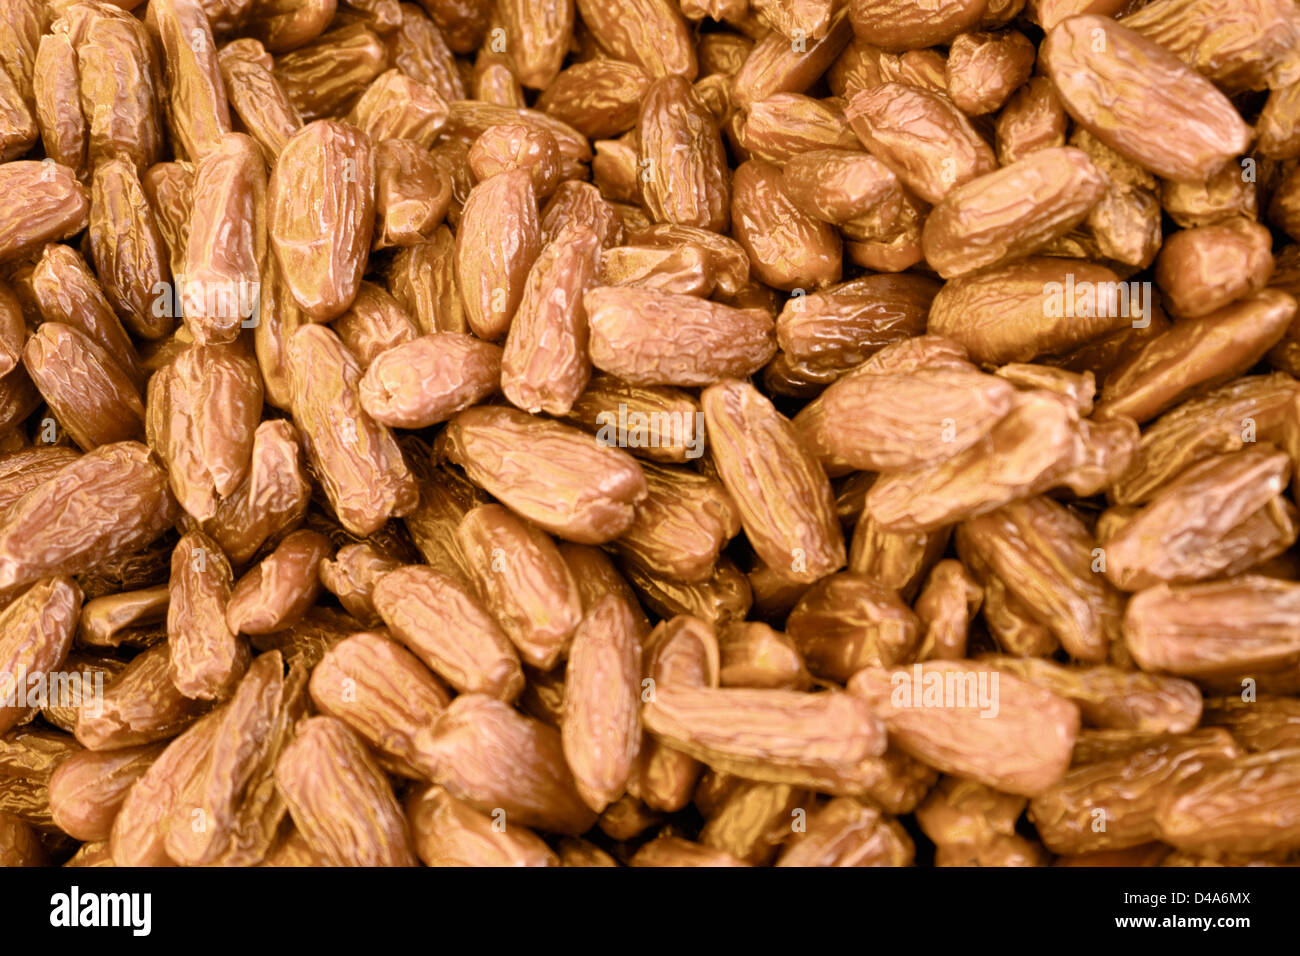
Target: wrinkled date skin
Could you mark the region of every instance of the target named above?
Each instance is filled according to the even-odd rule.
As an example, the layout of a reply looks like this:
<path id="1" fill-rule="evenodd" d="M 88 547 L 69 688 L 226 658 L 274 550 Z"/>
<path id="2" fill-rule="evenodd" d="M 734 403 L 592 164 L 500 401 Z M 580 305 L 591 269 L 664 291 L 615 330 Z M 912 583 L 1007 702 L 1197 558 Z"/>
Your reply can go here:
<path id="1" fill-rule="evenodd" d="M 1162 839 L 1179 847 L 1217 858 L 1227 853 L 1282 854 L 1294 848 L 1300 836 L 1293 825 L 1276 823 L 1291 818 L 1291 804 L 1295 797 L 1295 780 L 1300 768 L 1300 752 L 1286 748 L 1266 753 L 1245 755 L 1189 778 L 1165 797 L 1156 811 L 1156 823 Z"/>
<path id="2" fill-rule="evenodd" d="M 302 126 L 302 118 L 274 74 L 272 59 L 260 42 L 250 38 L 243 38 L 224 45 L 218 52 L 218 62 L 231 110 L 261 147 L 268 163 L 273 164 L 291 136 Z"/>
<path id="3" fill-rule="evenodd" d="M 822 469 L 800 445 L 791 426 L 760 393 L 748 384 L 733 380 L 718 383 L 703 392 L 702 407 L 711 438 L 712 458 L 723 482 L 739 509 L 741 521 L 760 558 L 797 580 L 812 581 L 843 566 L 846 559 L 842 535 L 834 513 L 829 484 Z"/>
<path id="4" fill-rule="evenodd" d="M 456 412 L 483 399 L 497 390 L 501 374 L 501 350 L 496 346 L 460 332 L 435 332 L 382 352 L 367 369 L 359 385 L 360 405 L 377 423 L 394 427 L 423 428 L 448 419 Z"/>
<path id="5" fill-rule="evenodd" d="M 562 745 L 567 762 L 574 773 L 575 783 L 586 805 L 600 813 L 624 791 L 641 743 L 639 684 L 641 669 L 641 649 L 632 612 L 616 595 L 607 595 L 589 609 L 574 635 L 566 671 L 564 710 L 561 725 Z"/>
<path id="6" fill-rule="evenodd" d="M 857 150 L 855 141 L 844 149 L 821 149 L 810 152 L 802 151 L 784 164 L 782 171 L 785 186 L 793 202 L 805 212 L 823 221 L 846 226 L 855 220 L 873 213 L 892 220 L 903 215 L 904 196 L 901 185 L 890 169 L 874 157 Z"/>
<path id="7" fill-rule="evenodd" d="M 480 593 L 525 662 L 544 671 L 553 668 L 566 648 L 582 616 L 583 605 L 577 585 L 551 538 L 499 505 L 483 505 L 472 510 L 461 520 L 457 535 Z"/>
<path id="8" fill-rule="evenodd" d="M 94 866 L 1245 866 L 1295 863 L 1300 837 L 1300 5 L 1280 0 L 0 0 L 0 864 Z"/>
<path id="9" fill-rule="evenodd" d="M 776 288 L 791 290 L 806 285 L 821 287 L 839 281 L 842 269 L 841 239 L 830 226 L 800 211 L 788 195 L 779 170 L 774 164 L 752 160 L 737 169 L 733 178 L 731 216 L 736 237 L 744 248 L 756 276 Z"/>
<path id="10" fill-rule="evenodd" d="M 1300 23 L 1287 5 L 1276 0 L 1253 0 L 1225 9 L 1203 1 L 1159 4 L 1149 9 L 1135 10 L 1123 19 L 1124 25 L 1169 50 L 1186 63 L 1232 94 L 1245 89 L 1280 88 L 1297 77 L 1294 59 L 1288 60 L 1300 31 Z"/>
<path id="11" fill-rule="evenodd" d="M 1264 226 L 1244 218 L 1228 220 L 1220 224 L 1184 230 L 1173 235 L 1164 245 L 1156 262 L 1156 278 L 1164 294 L 1167 308 L 1175 318 L 1193 318 L 1210 313 L 1244 296 L 1262 290 L 1272 271 L 1271 237 Z M 1211 254 L 1216 260 L 1212 268 L 1206 260 Z"/>
<path id="12" fill-rule="evenodd" d="M 193 192 L 195 176 L 195 165 L 186 161 L 156 163 L 144 173 L 142 184 L 159 233 L 167 250 L 169 264 L 173 275 L 184 275 L 186 253 L 193 209 Z"/>
<path id="13" fill-rule="evenodd" d="M 429 746 L 431 758 L 435 761 L 434 781 L 485 814 L 499 808 L 510 818 L 523 825 L 568 834 L 585 832 L 594 822 L 597 814 L 586 805 L 565 759 L 560 731 L 520 714 L 499 700 L 472 692 L 458 696 L 436 721 Z M 490 753 L 508 754 L 508 768 L 485 756 Z"/>
<path id="14" fill-rule="evenodd" d="M 1061 782 L 1032 800 L 1029 812 L 1048 847 L 1057 853 L 1070 854 L 1135 846 L 1162 835 L 1155 816 L 1164 801 L 1184 781 L 1218 764 L 1241 755 L 1237 747 L 1223 730 L 1206 730 L 1140 749 L 1126 756 L 1091 763 L 1071 771 Z M 1090 824 L 1099 808 L 1106 818 L 1106 827 L 1099 831 Z"/>
<path id="15" fill-rule="evenodd" d="M 209 700 L 224 697 L 234 686 L 249 663 L 249 648 L 227 624 L 226 609 L 231 597 L 233 574 L 227 558 L 210 538 L 197 531 L 181 539 L 173 553 L 167 623 L 173 684 L 187 697 Z"/>
<path id="16" fill-rule="evenodd" d="M 88 708 L 81 708 L 74 728 L 77 741 L 92 751 L 109 751 L 175 737 L 205 711 L 205 703 L 182 695 L 170 678 L 169 648 L 164 643 L 140 653 L 105 689 L 99 714 Z"/>
<path id="17" fill-rule="evenodd" d="M 203 523 L 204 530 L 216 540 L 236 565 L 244 565 L 265 541 L 298 525 L 306 514 L 311 488 L 304 463 L 299 436 L 291 423 L 284 420 L 268 420 L 259 425 L 254 435 L 246 477 L 229 495 L 218 503 L 212 519 Z"/>
<path id="18" fill-rule="evenodd" d="M 717 480 L 682 469 L 671 469 L 643 463 L 642 468 L 649 490 L 648 498 L 638 506 L 635 520 L 616 545 L 620 553 L 650 569 L 680 580 L 693 582 L 706 580 L 713 574 L 721 549 L 740 529 L 738 510 L 725 489 Z"/>
<path id="19" fill-rule="evenodd" d="M 286 677 L 281 652 L 273 650 L 259 656 L 249 668 L 228 703 L 216 712 L 219 718 L 211 750 L 198 774 L 190 779 L 165 822 L 164 848 L 168 856 L 182 865 L 252 865 L 265 856 L 286 813 L 283 795 L 272 787 L 275 766 L 289 738 L 293 722 L 303 715 L 302 690 L 305 672 L 294 666 Z M 192 826 L 196 817 L 206 822 L 204 827 Z"/>
<path id="20" fill-rule="evenodd" d="M 5 194 L 25 197 L 23 207 L 11 206 L 0 215 L 0 261 L 15 259 L 39 248 L 46 242 L 71 237 L 86 227 L 90 208 L 90 193 L 77 179 L 74 170 L 55 162 L 20 161 L 0 164 L 0 187 Z"/>
<path id="21" fill-rule="evenodd" d="M 853 0 L 848 5 L 855 34 L 865 42 L 889 50 L 916 49 L 947 42 L 975 25 L 984 14 L 986 4 L 977 0 L 945 0 L 922 4 L 893 0 L 883 3 L 870 3 L 865 0 Z"/>
<path id="22" fill-rule="evenodd" d="M 1119 281 L 1115 272 L 1098 264 L 1035 257 L 996 267 L 946 283 L 931 304 L 928 332 L 951 338 L 966 347 L 972 360 L 985 363 L 1028 362 L 1045 353 L 1062 351 L 1145 319 L 1131 299 L 1127 308 L 1079 310 L 1064 301 L 1067 282 L 1091 284 L 1082 288 L 1110 288 Z"/>
<path id="23" fill-rule="evenodd" d="M 502 172 L 475 186 L 466 200 L 456 237 L 456 274 L 469 327 L 484 340 L 493 341 L 504 337 L 523 295 L 529 271 L 540 253 L 540 232 L 535 191 L 528 170 L 514 169 Z"/>
<path id="24" fill-rule="evenodd" d="M 315 321 L 328 321 L 340 315 L 354 300 L 365 265 L 374 223 L 374 159 L 370 140 L 353 126 L 321 119 L 302 128 L 286 144 L 272 170 L 268 186 L 268 227 L 271 248 L 279 263 L 284 280 L 297 304 Z"/>
<path id="25" fill-rule="evenodd" d="M 666 77 L 653 84 L 642 101 L 638 130 L 638 167 L 641 172 L 641 190 L 642 200 L 654 221 L 696 226 L 718 232 L 726 231 L 730 216 L 730 188 L 723 144 L 712 116 L 686 81 L 680 77 Z"/>
<path id="26" fill-rule="evenodd" d="M 143 22 L 114 8 L 75 5 L 67 10 L 64 25 L 75 55 L 81 113 L 86 124 L 88 155 L 91 167 L 121 151 L 141 170 L 158 159 L 162 144 L 161 90 L 158 83 L 161 63 Z M 57 20 L 51 25 L 61 33 Z"/>
<path id="27" fill-rule="evenodd" d="M 1034 498 L 970 520 L 958 528 L 958 552 L 974 548 L 1008 587 L 1053 633 L 1072 656 L 1085 661 L 1103 661 L 1112 642 L 1118 638 L 1122 613 L 1120 597 L 1092 568 L 1095 542 L 1085 527 L 1070 512 L 1046 498 Z"/>
<path id="28" fill-rule="evenodd" d="M 1216 386 L 1247 370 L 1282 337 L 1297 311 L 1296 299 L 1277 290 L 1268 289 L 1201 317 L 1178 322 L 1149 341 L 1107 379 L 1094 417 L 1101 419 L 1122 415 L 1144 423 L 1201 388 Z"/>
<path id="29" fill-rule="evenodd" d="M 771 315 L 760 309 L 738 309 L 686 295 L 642 289 L 602 286 L 589 291 L 583 298 L 590 330 L 589 352 L 594 366 L 632 385 L 704 386 L 723 378 L 740 378 L 758 371 L 775 353 L 775 338 Z"/>
<path id="30" fill-rule="evenodd" d="M 23 584 L 60 572 L 75 573 L 88 570 L 115 556 L 143 547 L 158 538 L 174 521 L 178 510 L 167 486 L 166 473 L 150 460 L 148 448 L 134 441 L 104 445 L 66 465 L 14 504 L 0 520 L 0 589 Z"/>
<path id="31" fill-rule="evenodd" d="M 869 275 L 791 300 L 778 315 L 776 331 L 781 351 L 795 360 L 841 372 L 858 365 L 885 346 L 918 335 L 924 331 L 931 302 L 940 288 L 937 284 L 922 277 L 910 275 Z"/>
<path id="32" fill-rule="evenodd" d="M 899 83 L 887 83 L 857 94 L 850 102 L 846 114 L 863 145 L 923 200 L 935 204 L 954 189 L 994 170 L 997 164 L 991 150 L 962 113 L 940 96 Z"/>
<path id="33" fill-rule="evenodd" d="M 1041 49 L 1042 63 L 1065 108 L 1075 120 L 1109 146 L 1163 178 L 1191 182 L 1203 181 L 1230 159 L 1244 152 L 1249 142 L 1249 130 L 1228 99 L 1212 85 L 1163 48 L 1105 16 L 1087 15 L 1067 19 L 1050 30 Z"/>
<path id="34" fill-rule="evenodd" d="M 421 779 L 431 770 L 421 767 L 424 762 L 421 732 L 448 704 L 451 696 L 444 685 L 426 669 L 418 658 L 387 637 L 374 632 L 354 634 L 332 646 L 312 672 L 310 687 L 311 699 L 322 712 L 342 720 L 381 754 L 381 761 L 400 775 Z"/>
<path id="35" fill-rule="evenodd" d="M 945 65 L 946 88 L 954 103 L 968 115 L 975 116 L 991 113 L 1001 107 L 1008 97 L 1027 80 L 1032 72 L 1036 51 L 1033 45 L 1023 34 L 1012 31 L 1003 34 L 969 33 L 957 37 L 951 46 Z"/>
<path id="36" fill-rule="evenodd" d="M 468 586 L 426 567 L 414 566 L 398 568 L 378 579 L 371 594 L 376 608 L 390 630 L 430 668 L 457 690 L 467 694 L 489 694 L 513 701 L 523 689 L 523 676 L 518 655 L 505 634 Z"/>
<path id="37" fill-rule="evenodd" d="M 1043 149 L 1016 163 L 953 190 L 930 212 L 921 238 L 927 261 L 946 279 L 1032 252 L 1078 225 L 1104 193 L 1105 181 L 1084 152 L 1066 147 Z"/>
<path id="38" fill-rule="evenodd" d="M 387 139 L 404 139 L 426 147 L 431 146 L 447 120 L 449 110 L 445 101 L 436 89 L 407 76 L 399 70 L 393 69 L 384 72 L 369 86 L 348 114 L 347 121 L 358 128 L 375 144 Z"/>
<path id="39" fill-rule="evenodd" d="M 563 229 L 550 240 L 532 266 L 501 357 L 501 389 L 512 403 L 530 413 L 567 414 L 590 381 L 591 369 L 588 359 L 589 332 L 585 294 L 595 285 L 599 262 L 600 239 L 596 232 L 585 225 L 576 225 Z"/>
<path id="40" fill-rule="evenodd" d="M 805 593 L 787 619 L 786 630 L 815 676 L 839 682 L 846 681 L 864 667 L 891 666 L 910 656 L 918 641 L 919 627 L 916 617 L 893 591 L 862 575 L 843 573 L 824 578 Z"/>
<path id="41" fill-rule="evenodd" d="M 824 463 L 842 463 L 863 471 L 905 470 L 956 455 L 982 439 L 1012 408 L 1015 390 L 1002 380 L 973 370 L 935 368 L 903 374 L 852 374 L 833 384 L 797 416 L 794 423 L 806 447 L 815 450 Z"/>
<path id="42" fill-rule="evenodd" d="M 853 32 L 847 11 L 842 9 L 833 15 L 824 36 L 794 42 L 779 30 L 771 30 L 757 40 L 738 70 L 731 78 L 732 102 L 740 109 L 746 109 L 777 93 L 802 93 L 825 71 L 850 42 Z"/>
<path id="43" fill-rule="evenodd" d="M 30 275 L 31 293 L 44 320 L 70 326 L 84 333 L 100 346 L 127 376 L 138 391 L 144 385 L 146 376 L 131 340 L 100 287 L 97 279 L 81 255 L 70 246 L 57 243 L 46 244 Z M 9 326 L 4 336 L 15 361 L 20 357 L 18 344 L 25 333 L 20 303 L 0 292 L 0 326 Z"/>
<path id="44" fill-rule="evenodd" d="M 310 324 L 299 329 L 290 342 L 289 353 L 295 419 L 306 438 L 308 454 L 343 525 L 355 534 L 368 535 L 377 530 L 390 517 L 406 514 L 416 505 L 416 483 L 390 431 L 363 412 L 360 396 L 361 370 L 356 360 L 328 327 Z"/>
<path id="45" fill-rule="evenodd" d="M 43 35 L 40 39 L 34 66 L 33 87 L 33 116 L 48 158 L 79 171 L 84 168 L 86 156 L 86 122 L 81 110 L 78 94 L 78 59 L 66 30 Z M 5 138 L 10 141 L 3 154 L 6 161 L 13 158 L 30 144 L 26 142 L 31 133 L 29 117 L 20 114 L 6 121 L 13 130 Z"/>
<path id="46" fill-rule="evenodd" d="M 1033 796 L 1060 780 L 1066 771 L 1081 718 L 1077 707 L 1059 696 L 1007 675 L 999 675 L 997 694 L 990 694 L 992 675 L 972 662 L 934 661 L 904 669 L 906 694 L 895 694 L 891 671 L 877 668 L 862 670 L 849 681 L 849 692 L 868 700 L 898 746 L 942 770 L 980 781 L 1005 792 Z M 944 683 L 953 679 L 962 679 L 973 692 L 961 700 L 943 691 Z M 927 686 L 938 703 L 923 707 Z M 986 691 L 978 691 L 982 677 Z"/>
<path id="47" fill-rule="evenodd" d="M 348 311 L 333 323 L 332 327 L 347 348 L 364 368 L 368 368 L 383 353 L 399 345 L 405 344 L 420 336 L 416 321 L 395 298 L 378 285 L 362 281 L 357 295 Z"/>
<path id="48" fill-rule="evenodd" d="M 328 538 L 314 531 L 304 529 L 289 534 L 269 556 L 236 583 L 226 607 L 226 621 L 231 632 L 254 635 L 278 632 L 296 624 L 316 601 L 322 588 L 319 578 L 319 565 L 331 556 L 333 550 Z"/>
<path id="49" fill-rule="evenodd" d="M 1022 393 L 1013 409 L 976 443 L 952 457 L 925 464 L 913 470 L 884 474 L 867 494 L 866 508 L 884 529 L 894 531 L 933 531 L 955 520 L 981 514 L 1064 481 L 1078 453 L 1077 412 L 1049 392 Z"/>
<path id="50" fill-rule="evenodd" d="M 1164 583 L 1140 592 L 1130 601 L 1124 617 L 1124 635 L 1136 661 L 1145 669 L 1192 677 L 1245 672 L 1253 668 L 1269 671 L 1284 668 L 1300 658 L 1300 646 L 1291 627 L 1300 593 L 1292 583 L 1252 574 L 1220 581 L 1172 587 Z M 1206 615 L 1208 609 L 1230 624 L 1226 627 L 1215 625 Z"/>
<path id="51" fill-rule="evenodd" d="M 454 798 L 443 788 L 429 785 L 407 798 L 406 811 L 411 823 L 417 855 L 428 866 L 530 866 L 544 867 L 561 865 L 560 858 L 536 835 L 522 826 L 503 831 L 495 826 L 493 818 Z M 585 865 L 566 860 L 562 865 Z M 606 865 L 615 865 L 611 858 Z M 604 855 L 593 847 L 593 852 Z"/>
<path id="52" fill-rule="evenodd" d="M 376 174 L 375 223 L 372 249 L 376 251 L 395 246 L 404 248 L 418 244 L 430 238 L 447 213 L 452 191 L 451 179 L 426 150 L 408 140 L 382 140 L 375 149 Z"/>
<path id="53" fill-rule="evenodd" d="M 783 167 L 807 154 L 808 150 L 820 151 L 837 149 L 858 150 L 860 144 L 848 125 L 842 108 L 834 101 L 823 101 L 798 93 L 777 93 L 754 104 L 740 129 L 735 132 L 735 137 L 752 158 L 775 163 Z"/>
<path id="54" fill-rule="evenodd" d="M 1189 468 L 1153 497 L 1151 502 L 1122 524 L 1107 542 L 1107 574 L 1117 586 L 1133 591 L 1162 582 L 1182 583 L 1245 570 L 1274 556 L 1295 541 L 1295 519 L 1279 496 L 1287 482 L 1291 463 L 1284 454 L 1259 448 L 1212 457 Z M 1277 534 L 1265 534 L 1263 525 L 1271 519 L 1279 525 Z"/>
<path id="55" fill-rule="evenodd" d="M 599 44 L 614 59 L 634 63 L 653 77 L 675 75 L 694 81 L 698 68 L 695 53 L 685 24 L 675 5 L 665 0 L 615 0 L 609 3 L 598 0 L 577 0 L 577 10 Z"/>
<path id="56" fill-rule="evenodd" d="M 636 125 L 641 105 L 651 84 L 651 78 L 635 64 L 613 59 L 598 59 L 572 65 L 559 73 L 553 82 L 546 86 L 537 101 L 537 108 L 565 123 L 594 140 L 621 135 Z"/>
<path id="57" fill-rule="evenodd" d="M 88 232 L 91 255 L 105 293 L 131 331 L 147 339 L 159 339 L 170 331 L 174 323 L 165 299 L 171 274 L 169 254 L 157 222 L 147 201 L 137 170 L 120 154 L 97 165 L 92 182 Z"/>
<path id="58" fill-rule="evenodd" d="M 251 137 L 234 133 L 223 136 L 197 165 L 192 198 L 193 210 L 185 252 L 182 306 L 187 326 L 197 344 L 232 342 L 253 317 L 260 288 L 260 271 L 266 255 L 266 178 L 262 151 Z"/>
<path id="59" fill-rule="evenodd" d="M 767 764 L 767 773 L 759 775 L 777 783 L 784 774 L 832 774 L 846 771 L 865 759 L 883 754 L 885 742 L 882 726 L 860 699 L 842 693 L 808 694 L 796 691 L 678 687 L 661 689 L 641 714 L 648 730 L 659 739 L 719 770 Z"/>
<path id="60" fill-rule="evenodd" d="M 378 34 L 361 22 L 354 22 L 330 31 L 306 45 L 280 56 L 276 61 L 277 74 L 291 101 L 305 120 L 316 120 L 329 115 L 342 115 L 355 104 L 373 80 L 384 72 L 387 60 L 387 50 Z"/>
<path id="61" fill-rule="evenodd" d="M 617 537 L 631 524 L 634 506 L 648 494 L 644 478 L 632 457 L 575 429 L 510 409 L 479 407 L 460 412 L 444 431 L 447 458 L 464 468 L 469 478 L 499 498 L 506 506 L 560 537 L 581 544 L 600 544 Z"/>
<path id="62" fill-rule="evenodd" d="M 187 513 L 201 522 L 215 518 L 221 499 L 229 499 L 247 476 L 262 409 L 262 380 L 255 363 L 244 347 L 233 345 L 191 346 L 179 354 L 171 364 L 155 373 L 149 384 L 146 423 L 150 447 L 168 466 L 173 492 Z"/>
<path id="63" fill-rule="evenodd" d="M 88 451 L 105 444 L 144 438 L 144 408 L 137 390 L 128 376 L 99 345 L 77 329 L 57 322 L 45 322 L 24 347 L 24 366 L 37 388 L 78 445 Z"/>
<path id="64" fill-rule="evenodd" d="M 338 866 L 413 866 L 415 861 L 408 824 L 385 776 L 358 738 L 341 722 L 331 717 L 313 717 L 301 726 L 294 741 L 283 751 L 275 768 L 275 785 L 284 798 L 295 824 L 326 863 Z"/>
<path id="65" fill-rule="evenodd" d="M 208 16 L 197 0 L 161 0 L 149 8 L 161 39 L 168 90 L 168 115 L 173 132 L 188 160 L 198 163 L 219 146 L 223 135 L 230 131 L 230 117 L 225 85 L 220 72 L 216 44 Z"/>
<path id="66" fill-rule="evenodd" d="M 164 748 L 159 743 L 106 751 L 85 751 L 71 756 L 60 764 L 50 781 L 50 805 L 55 821 L 62 830 L 77 839 L 89 842 L 107 840 L 111 835 L 113 822 L 129 789 L 148 769 Z"/>
<path id="67" fill-rule="evenodd" d="M 29 674 L 42 675 L 58 668 L 68 653 L 75 628 L 75 619 L 81 610 L 82 592 L 69 578 L 53 578 L 32 587 L 0 613 L 0 672 L 11 686 L 28 679 Z M 7 705 L 0 708 L 0 732 L 7 730 L 23 718 L 25 708 Z"/>

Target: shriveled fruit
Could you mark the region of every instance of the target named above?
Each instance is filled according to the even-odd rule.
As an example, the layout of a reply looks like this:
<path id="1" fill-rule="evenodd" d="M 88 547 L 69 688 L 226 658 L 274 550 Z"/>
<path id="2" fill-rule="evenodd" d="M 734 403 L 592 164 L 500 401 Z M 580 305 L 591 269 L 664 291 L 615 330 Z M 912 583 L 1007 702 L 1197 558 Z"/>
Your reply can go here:
<path id="1" fill-rule="evenodd" d="M 634 460 L 623 451 L 593 439 L 573 428 L 506 408 L 476 407 L 457 414 L 444 431 L 447 458 L 464 468 L 468 477 L 518 513 L 559 537 L 580 543 L 600 544 L 619 536 L 632 521 L 635 505 L 646 496 L 645 480 Z"/>
<path id="2" fill-rule="evenodd" d="M 329 865 L 412 866 L 415 860 L 408 824 L 386 778 L 355 735 L 335 718 L 315 716 L 299 726 L 295 740 L 283 751 L 275 769 L 276 787 L 284 797 L 295 824 L 315 852 Z"/>
<path id="3" fill-rule="evenodd" d="M 1165 179 L 1202 182 L 1229 160 L 1245 151 L 1249 141 L 1249 129 L 1228 100 L 1213 85 L 1160 46 L 1107 17 L 1091 14 L 1069 18 L 1049 30 L 1040 53 L 1044 67 L 1067 111 L 1101 141 Z"/>
<path id="4" fill-rule="evenodd" d="M 751 544 L 767 564 L 784 569 L 795 579 L 813 581 L 843 566 L 845 558 L 842 534 L 835 519 L 829 484 L 820 466 L 802 449 L 789 422 L 754 387 L 735 380 L 718 383 L 705 390 L 701 398 L 714 460 L 722 480 L 737 507 Z"/>
<path id="5" fill-rule="evenodd" d="M 8 588 L 57 573 L 78 573 L 90 569 L 115 556 L 140 548 L 158 538 L 176 519 L 176 504 L 168 489 L 166 474 L 150 460 L 148 448 L 133 441 L 104 445 L 64 466 L 14 504 L 0 519 L 0 588 Z"/>
<path id="6" fill-rule="evenodd" d="M 933 661 L 896 670 L 870 669 L 859 672 L 849 683 L 849 692 L 864 698 L 889 730 L 890 738 L 906 751 L 948 773 L 977 780 L 1002 791 L 1033 796 L 1055 783 L 1065 774 L 1079 726 L 1079 708 L 1055 694 L 971 662 Z"/>
<path id="7" fill-rule="evenodd" d="M 332 121 L 322 120 L 307 124 L 287 141 L 271 172 L 267 190 L 269 240 L 287 286 L 297 304 L 315 321 L 328 321 L 343 313 L 357 293 L 371 239 L 374 213 L 374 158 L 369 138 L 355 127 Z"/>

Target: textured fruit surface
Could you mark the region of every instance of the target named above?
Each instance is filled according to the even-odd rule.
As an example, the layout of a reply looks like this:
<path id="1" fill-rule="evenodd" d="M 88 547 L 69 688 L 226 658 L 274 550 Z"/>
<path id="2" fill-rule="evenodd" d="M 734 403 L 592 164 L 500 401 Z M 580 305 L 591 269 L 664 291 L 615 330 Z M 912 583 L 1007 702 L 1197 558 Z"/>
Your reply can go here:
<path id="1" fill-rule="evenodd" d="M 1256 866 L 1300 861 L 1300 314 L 1300 8 L 1291 0 L 23 0 L 3 0 L 0 30 L 0 864 L 87 866 Z"/>

